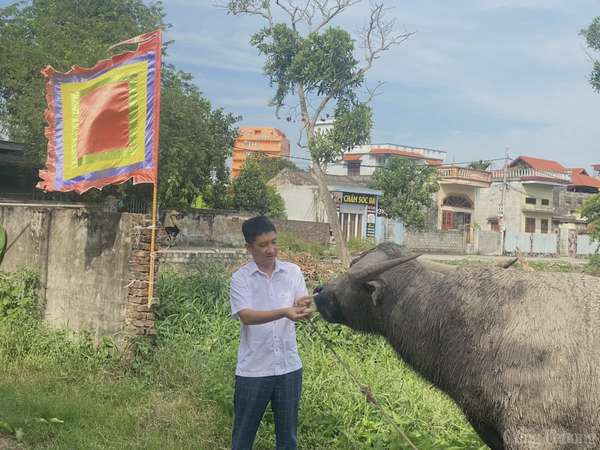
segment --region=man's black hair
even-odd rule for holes
[[[263,234],[277,231],[274,225],[267,217],[263,216],[257,216],[247,220],[243,222],[242,227],[242,232],[247,243],[251,244],[255,242],[257,236]]]

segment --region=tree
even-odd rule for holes
[[[232,196],[232,206],[237,209],[254,212],[266,215],[273,218],[286,218],[285,205],[283,199],[277,192],[274,187],[266,185],[268,180],[265,172],[258,159],[250,157],[246,160],[239,175],[231,184]]]
[[[192,82],[192,76],[175,70],[168,65],[162,76],[161,128],[159,160],[159,197],[162,205],[182,208],[189,207],[198,195],[202,195],[207,205],[213,208],[222,208],[226,193],[226,186],[229,176],[229,172],[226,166],[226,158],[230,155],[237,132],[234,125],[238,118],[226,113],[221,109],[213,110],[209,101],[203,98],[198,89]]]
[[[488,168],[492,165],[492,161],[486,160],[477,160],[471,162],[468,167],[472,169],[484,171],[488,170]]]
[[[268,181],[275,177],[280,172],[285,169],[298,170],[298,167],[289,159],[282,157],[272,157],[259,153],[249,155],[249,158],[253,158],[257,163],[261,170],[265,179]]]
[[[600,242],[600,193],[589,198],[585,201],[581,209],[581,215],[589,220],[589,227],[591,231],[590,235],[593,240]]]
[[[439,190],[438,180],[439,176],[435,167],[418,164],[412,160],[400,157],[393,157],[388,162],[385,167],[377,168],[370,183],[370,187],[382,190],[384,194],[379,204],[388,217],[399,219],[408,227],[419,229],[423,228],[425,224],[425,209],[431,207],[432,199],[432,194]]]
[[[594,19],[589,27],[581,31],[580,34],[584,36],[588,48],[595,51],[600,52],[600,16]],[[594,90],[600,93],[600,60],[593,58],[591,58],[593,62],[593,68],[590,77],[590,82]]]
[[[301,124],[299,146],[308,148],[313,161],[311,172],[318,184],[320,197],[325,207],[337,244],[338,254],[344,265],[349,266],[351,258],[342,235],[334,203],[324,178],[327,165],[340,157],[343,152],[369,141],[372,124],[372,114],[369,103],[374,91],[368,92],[367,99],[361,100],[360,89],[366,89],[365,75],[382,53],[407,39],[412,33],[396,34],[394,21],[385,22],[383,4],[373,3],[367,24],[362,31],[361,38],[365,58],[362,64],[354,57],[354,41],[347,31],[330,25],[332,20],[361,0],[229,0],[221,4],[230,14],[259,16],[266,20],[266,26],[252,36],[251,42],[265,57],[264,73],[276,91],[271,103],[276,109],[277,116],[285,107]],[[334,124],[332,130],[317,132],[317,122],[323,115],[330,114],[334,117]],[[285,22],[276,22],[274,11],[285,17]],[[288,99],[292,99],[292,105],[287,104]]]
[[[165,15],[160,2],[147,5],[141,0],[42,0],[18,3],[0,10],[0,124],[9,138],[26,144],[26,160],[40,168],[46,159],[47,142],[44,135],[45,81],[39,72],[47,63],[61,71],[67,71],[73,64],[91,67],[99,60],[109,57],[107,49],[110,45],[154,29],[167,26],[164,22]],[[162,69],[161,126],[159,157],[159,196],[162,206],[188,207],[199,194],[205,195],[207,203],[215,208],[225,199],[227,173],[225,162],[230,153],[236,133],[234,125],[238,118],[225,113],[220,109],[213,110],[210,104],[193,84],[191,76],[165,64]],[[127,185],[107,187],[102,194],[92,190],[81,197],[85,200],[93,200],[109,195],[149,198],[151,190],[148,185]]]

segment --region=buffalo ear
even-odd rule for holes
[[[370,292],[372,300],[374,306],[377,306],[383,301],[384,282],[380,280],[373,280],[365,283],[366,289]]]

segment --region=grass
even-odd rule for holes
[[[141,343],[133,361],[127,360],[106,340],[96,347],[89,336],[48,329],[33,315],[18,313],[28,308],[12,308],[12,317],[0,316],[0,437],[16,442],[17,433],[23,449],[227,449],[229,445],[232,416],[233,377],[239,333],[238,324],[229,317],[228,292],[228,274],[220,267],[207,267],[203,271],[184,276],[162,273],[159,288],[160,304],[157,310],[157,336],[154,343]],[[362,381],[368,384],[375,395],[420,449],[471,449],[484,448],[471,428],[451,401],[419,378],[399,360],[382,339],[357,334],[345,328],[329,325],[317,317],[313,321]],[[408,448],[375,408],[367,402],[307,323],[298,325],[299,348],[304,365],[304,380],[299,429],[300,449],[399,449]],[[268,412],[258,433],[255,450],[274,449],[274,429],[272,417]],[[33,286],[21,291],[6,286],[7,280],[0,277],[0,293],[13,305],[34,293]]]

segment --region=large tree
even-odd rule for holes
[[[235,209],[253,212],[266,215],[272,218],[286,218],[285,205],[283,199],[277,192],[274,187],[267,185],[269,175],[262,163],[262,158],[250,157],[245,162],[238,176],[231,182],[232,204]]]
[[[581,33],[584,37],[587,45],[589,49],[600,53],[600,16],[593,19],[593,20],[589,27],[581,31]],[[600,92],[600,60],[589,55],[593,62],[593,68],[590,77],[590,82],[595,91]]]
[[[406,158],[394,157],[387,162],[386,166],[376,169],[369,186],[373,188],[383,190],[384,194],[379,203],[388,217],[399,219],[409,228],[420,229],[424,227],[427,208],[431,207],[433,194],[439,190],[438,180],[439,176],[437,169],[428,165],[420,164]]]
[[[265,18],[266,26],[251,37],[251,42],[265,58],[264,72],[276,90],[272,103],[278,113],[287,108],[288,117],[297,119],[301,122],[300,146],[308,148],[313,161],[311,172],[318,184],[320,197],[324,204],[337,244],[338,256],[347,267],[351,259],[340,229],[334,202],[328,190],[324,175],[327,165],[340,157],[343,152],[369,141],[372,124],[372,115],[369,101],[372,96],[365,84],[365,75],[382,53],[407,39],[411,33],[396,33],[394,21],[385,21],[383,3],[373,3],[366,24],[361,33],[361,45],[364,50],[364,59],[362,63],[355,58],[355,41],[346,30],[330,25],[334,19],[361,0],[227,0],[220,3],[230,13],[236,15],[253,15]],[[318,132],[317,122],[325,115],[329,115],[335,120],[332,129]]]
[[[48,63],[60,71],[67,71],[74,64],[91,67],[99,60],[110,56],[107,50],[110,45],[160,27],[166,28],[164,11],[160,2],[145,2],[141,0],[38,0],[18,3],[0,10],[0,130],[10,138],[26,145],[26,157],[29,163],[41,168],[45,160],[47,144],[44,134],[45,82],[39,71]],[[231,150],[235,136],[234,122],[238,119],[218,109],[214,111],[191,81],[191,76],[165,64],[162,69],[161,124],[159,193],[162,206],[188,206],[198,194],[204,193],[212,206],[217,206],[225,194],[224,184],[228,176],[225,161]],[[148,196],[148,185],[108,187],[104,192],[119,196]],[[102,196],[93,191],[83,196],[84,200]]]

